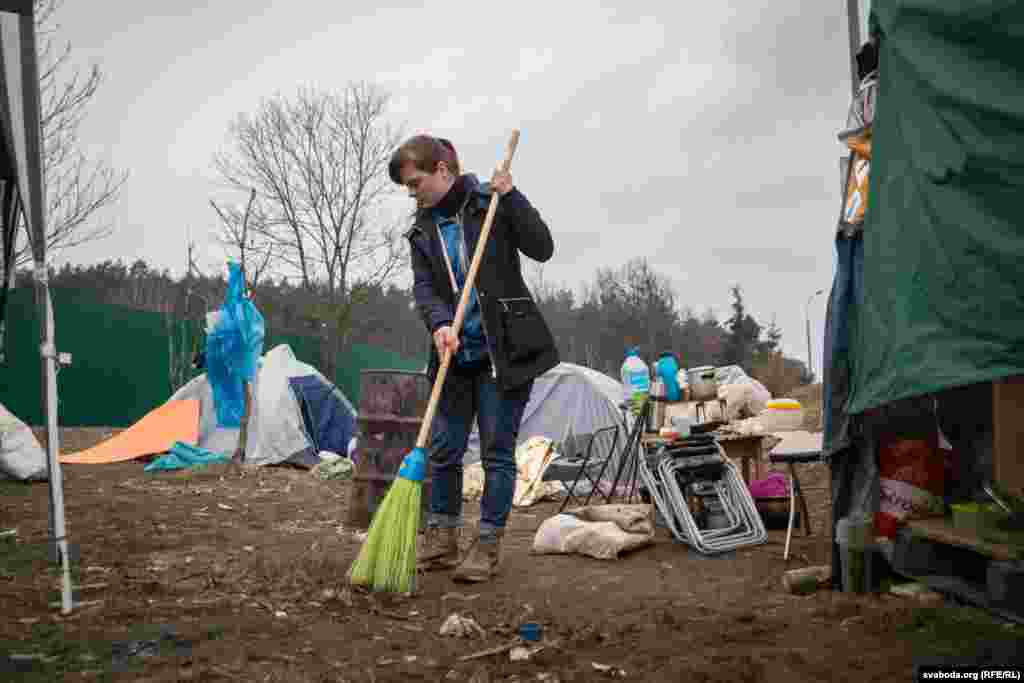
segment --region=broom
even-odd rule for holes
[[[352,585],[366,587],[379,591],[407,593],[413,591],[416,572],[416,540],[420,524],[422,497],[422,482],[425,476],[427,463],[426,447],[433,420],[451,359],[451,350],[447,349],[441,362],[414,448],[404,458],[395,480],[375,513],[366,538],[357,557],[349,569],[348,578]],[[468,305],[469,293],[473,287],[497,207],[499,196],[495,191],[492,196],[461,295],[452,327],[454,336],[458,337]],[[501,169],[508,172],[519,140],[519,130],[513,130]]]

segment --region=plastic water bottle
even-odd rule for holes
[[[638,348],[634,347],[627,350],[627,354],[621,369],[621,378],[625,394],[625,402],[629,404],[638,399],[646,400],[650,389],[650,374],[648,366],[640,357]]]
[[[681,400],[681,392],[677,377],[679,370],[679,365],[674,353],[667,351],[662,353],[656,364],[656,375],[664,382],[665,388],[665,399],[670,402],[676,402]]]

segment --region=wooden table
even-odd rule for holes
[[[774,446],[777,438],[770,434],[748,435],[741,435],[729,433],[716,432],[715,437],[725,450],[728,458],[741,460],[742,475],[745,483],[749,484],[751,480],[751,461],[754,461],[754,477],[758,479],[762,478],[762,466],[767,450]],[[771,440],[771,443],[766,444],[766,440]]]

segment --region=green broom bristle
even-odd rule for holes
[[[421,515],[422,493],[422,480],[409,480],[399,475],[393,482],[375,514],[364,543],[348,574],[350,583],[380,591],[407,593],[413,590],[416,570],[416,544]]]

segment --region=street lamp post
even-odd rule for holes
[[[811,340],[810,320],[809,307],[814,298],[824,293],[824,289],[819,289],[808,297],[805,307],[806,341],[807,339],[807,366],[809,375],[813,377],[812,349]]]

